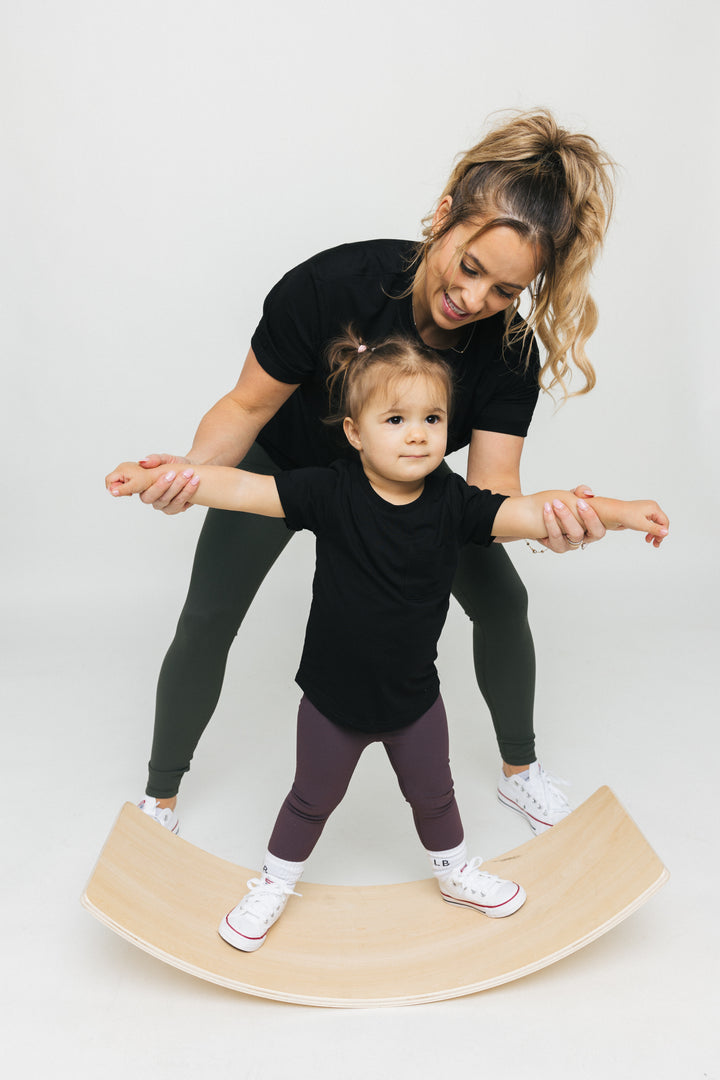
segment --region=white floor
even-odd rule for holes
[[[717,623],[698,621],[708,577],[685,582],[681,539],[659,553],[646,551],[639,538],[626,536],[564,560],[534,557],[520,545],[514,555],[530,589],[539,662],[538,719],[541,753],[549,769],[572,780],[571,797],[579,802],[604,782],[611,786],[669,868],[672,879],[646,906],[601,940],[538,974],[478,995],[407,1009],[347,1011],[288,1006],[227,991],[167,967],[111,933],[82,909],[78,899],[120,805],[141,795],[155,673],[177,611],[177,582],[157,583],[157,603],[144,602],[134,585],[140,557],[128,550],[125,580],[62,591],[31,601],[17,597],[2,654],[6,663],[6,713],[11,721],[4,774],[5,804],[13,808],[4,839],[2,982],[3,1058],[15,1061],[17,1076],[130,1077],[366,1077],[370,1075],[427,1078],[462,1069],[520,1080],[545,1077],[719,1080],[717,865],[712,801],[717,753],[717,706],[710,679],[717,660]],[[255,865],[291,775],[296,689],[292,683],[310,578],[311,545],[299,539],[259,597],[241,645],[233,651],[225,693],[182,790],[182,834],[194,843],[246,865]],[[348,883],[412,880],[427,873],[407,812],[381,753],[369,753],[313,857],[307,879]],[[465,618],[453,607],[442,643],[440,665],[451,724],[456,785],[472,849],[489,857],[529,839],[525,824],[499,806],[493,796],[496,756],[487,713],[473,686]],[[287,621],[280,634],[272,629],[269,613],[283,603]],[[607,553],[611,545],[623,545],[624,573]]]

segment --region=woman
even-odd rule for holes
[[[146,467],[168,464],[168,471],[141,499],[170,514],[187,509],[188,464],[229,464],[268,474],[304,465],[325,465],[348,451],[324,419],[328,414],[326,353],[329,345],[351,322],[366,341],[404,333],[442,353],[455,376],[456,402],[449,432],[448,453],[469,445],[467,480],[474,485],[511,495],[520,493],[519,462],[540,386],[564,393],[573,365],[584,376],[586,393],[596,381],[584,347],[598,320],[588,278],[606,231],[612,204],[611,164],[592,138],[562,130],[547,111],[518,115],[495,129],[459,161],[419,244],[387,239],[347,245],[319,254],[289,272],[269,293],[238,383],[203,417],[188,456],[151,455]],[[160,676],[154,737],[144,809],[166,827],[177,831],[176,800],[179,784],[218,700],[229,647],[260,583],[292,535],[281,521],[210,509],[199,540],[188,597]],[[526,617],[526,592],[501,544],[485,549],[470,545],[463,551],[453,591],[473,623],[475,674],[493,719],[503,763],[497,792],[501,802],[522,814],[537,833],[553,825],[570,811],[568,803],[536,761],[533,730],[534,650]],[[584,532],[562,504],[547,514],[547,547],[562,552],[603,536],[605,530],[589,503],[583,503]],[[524,321],[515,313],[525,289],[530,293],[530,311]],[[534,333],[548,354],[541,366]]]

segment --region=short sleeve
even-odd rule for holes
[[[271,290],[265,300],[261,319],[251,340],[252,348],[260,365],[270,376],[282,382],[296,384],[312,379],[323,351],[324,343],[322,331],[321,301],[310,260],[288,272]]]
[[[326,531],[332,518],[331,509],[333,505],[338,482],[337,474],[333,468],[309,467],[285,471],[276,475],[276,484],[286,523],[289,528],[295,531],[307,529],[318,535]]]
[[[461,543],[473,543],[483,546],[489,546],[494,538],[493,527],[499,508],[508,496],[469,485],[458,474],[452,474],[452,482],[455,488],[454,494],[456,509],[459,519],[459,531]]]
[[[496,368],[496,375],[493,391],[489,398],[480,391],[476,396],[471,422],[472,428],[523,437],[527,435],[539,394],[539,351],[534,337],[530,336],[525,344],[522,340],[505,344]]]

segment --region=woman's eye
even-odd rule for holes
[[[499,295],[503,298],[509,300],[514,299],[515,294],[507,291],[496,285],[496,290]]]
[[[463,261],[461,261],[460,266],[461,271],[467,276],[472,277],[477,276],[477,271],[473,268]]]

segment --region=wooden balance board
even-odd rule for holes
[[[607,932],[641,906],[669,877],[666,869],[608,787],[603,787],[559,825],[517,848],[483,864],[488,871],[522,883],[529,898],[516,914],[499,920],[441,901],[434,879],[401,884],[361,887],[298,883],[302,898],[290,897],[286,910],[259,951],[249,954],[235,950],[219,937],[217,925],[246,891],[246,881],[258,873],[213,856],[165,830],[129,802],[123,807],[81,901],[102,923],[148,953],[192,975],[246,994],[299,1004],[332,1007],[370,1007],[420,1004],[470,994],[525,976],[568,956]]]

